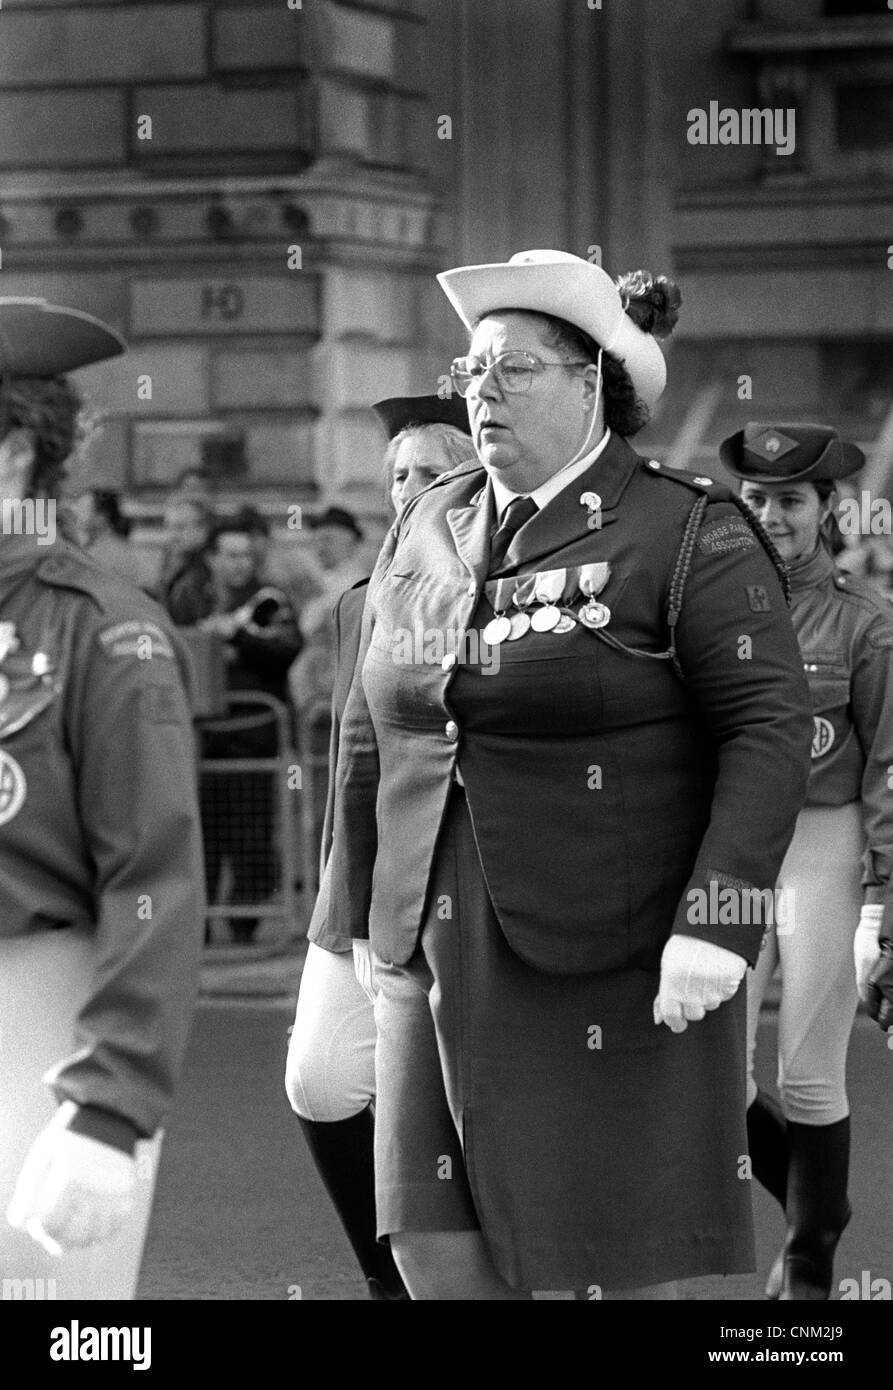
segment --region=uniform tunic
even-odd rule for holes
[[[370,585],[361,650],[362,678],[353,684],[342,725],[335,810],[330,926],[360,937],[368,930],[377,956],[400,967],[418,960],[419,937],[450,1017],[438,1031],[448,1092],[484,1237],[502,1274],[519,1287],[614,1287],[752,1266],[749,1196],[739,1174],[744,1139],[743,994],[678,1037],[652,1022],[661,951],[672,930],[714,942],[756,961],[763,925],[692,918],[692,895],[716,886],[772,888],[806,790],[810,731],[808,692],[784,596],[773,566],[726,488],[645,462],[615,436],[598,461],[517,532],[499,573],[522,574],[602,561],[611,571],[599,598],[611,610],[604,636],[579,624],[565,634],[535,632],[482,654],[479,635],[494,611],[484,594],[494,507],[483,469],[456,470],[414,499],[389,535]],[[667,599],[685,525],[699,499],[706,498],[675,635],[683,683],[668,660]],[[465,845],[464,913],[440,890],[450,873],[438,846],[449,805],[450,846]],[[475,855],[450,802],[457,765],[464,781]],[[444,954],[432,943],[446,896],[456,928]],[[601,498],[600,526],[592,530],[580,498],[588,490]],[[377,787],[377,818],[367,814]]]
[[[790,569],[793,619],[812,696],[814,725],[810,778],[806,801],[808,806],[838,806],[861,800],[866,841],[862,877],[865,902],[882,902],[893,875],[893,813],[889,785],[893,749],[893,608],[873,586],[838,571],[826,549],[821,544],[813,555]]]
[[[5,1128],[0,1175],[0,1208],[5,1209],[24,1153],[54,1108],[42,1077],[58,1101],[70,1100],[80,1108],[72,1128],[125,1149],[157,1132],[170,1101],[192,1014],[202,937],[204,897],[191,722],[184,687],[186,671],[163,613],[152,601],[63,542],[44,547],[31,537],[6,537],[0,543],[0,970],[2,981],[4,1060],[0,1099]],[[25,1236],[9,1231],[0,1238],[0,1267],[14,1274],[42,1255]],[[83,1267],[68,1296],[80,1296],[117,1257],[105,1246],[88,1272],[82,1255],[63,1260]],[[45,970],[66,976],[46,981],[46,1015],[34,1014],[33,988]],[[143,1232],[148,1202],[141,1200]]]

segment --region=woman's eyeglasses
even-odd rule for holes
[[[528,392],[534,377],[541,374],[547,367],[587,366],[589,362],[577,361],[545,361],[526,351],[514,350],[502,353],[490,362],[484,362],[480,359],[472,356],[456,358],[451,365],[450,374],[454,387],[460,396],[467,397],[473,385],[479,388],[487,374],[492,372],[495,381],[501,391],[507,394],[523,394]]]

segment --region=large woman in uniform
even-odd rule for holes
[[[376,1241],[373,1163],[374,1048],[376,1039],[368,940],[352,940],[329,930],[327,915],[332,888],[328,865],[333,815],[334,774],[338,755],[340,721],[354,672],[367,587],[366,581],[344,593],[335,610],[336,658],[329,767],[329,786],[322,845],[321,885],[308,930],[308,947],[286,1064],[286,1090],[322,1179],[332,1199],[375,1299],[405,1298],[405,1291],[388,1249]],[[389,499],[395,513],[435,478],[473,457],[464,405],[459,397],[396,397],[378,402],[374,408],[390,437],[384,463]],[[336,894],[350,893],[350,883],[336,886]]]
[[[380,553],[365,607],[359,671],[344,709],[336,788],[332,881],[353,888],[330,905],[331,928],[371,938],[377,983],[376,1166],[378,1225],[414,1298],[513,1299],[544,1288],[667,1297],[676,1278],[753,1268],[751,1199],[740,1169],[745,1149],[743,972],[758,956],[762,925],[747,914],[751,898],[773,885],[805,791],[810,735],[808,693],[779,575],[757,528],[729,489],[638,457],[627,443],[663,390],[665,363],[654,337],[675,322],[678,290],[638,272],[615,285],[600,268],[562,252],[540,251],[438,277],[471,336],[469,354],[453,363],[453,381],[466,398],[478,462],[435,483],[406,507]]]
[[[866,1000],[872,975],[880,963],[884,908],[893,877],[893,811],[888,780],[893,758],[893,611],[872,586],[835,570],[827,529],[836,481],[863,467],[864,454],[825,425],[751,424],[722,442],[721,459],[741,483],[741,496],[766,528],[789,569],[794,623],[812,696],[815,721],[808,794],[779,877],[789,911],[767,935],[759,962],[748,983],[748,1133],[755,1175],[779,1201],[787,1213],[787,1236],[767,1284],[767,1296],[785,1301],[829,1299],[835,1248],[851,1214],[847,1194],[850,1135],[845,1060],[859,993]],[[761,1002],[776,966],[781,968],[777,1074],[782,1110],[753,1081],[753,1056]]]
[[[35,300],[0,300],[0,826],[0,1213],[0,1273],[4,1298],[132,1298],[151,1204],[163,1120],[185,1044],[197,982],[204,905],[201,846],[195,787],[187,774],[195,756],[181,658],[164,614],[150,599],[55,535],[55,506],[66,461],[77,435],[80,398],[62,373],[119,354],[125,347],[116,333],[88,315]]]

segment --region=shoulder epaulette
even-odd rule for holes
[[[655,460],[642,460],[645,470],[656,476],[682,484],[699,494],[710,499],[725,500],[734,495],[726,484],[706,475],[692,472],[686,469],[674,468]]]
[[[74,546],[57,544],[39,567],[37,573],[41,581],[53,586],[75,590],[89,597],[101,612],[127,618],[143,612],[147,620],[158,619],[169,626],[170,619],[156,601],[128,580],[104,568]]]
[[[90,597],[102,611],[107,607],[105,596],[109,587],[109,575],[79,551],[69,546],[56,546],[53,551],[40,565],[37,572],[40,580],[52,586],[74,589]]]

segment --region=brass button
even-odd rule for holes
[[[452,742],[457,742],[459,735],[459,728],[456,722],[451,720],[446,723],[445,730],[445,734],[448,740]]]

